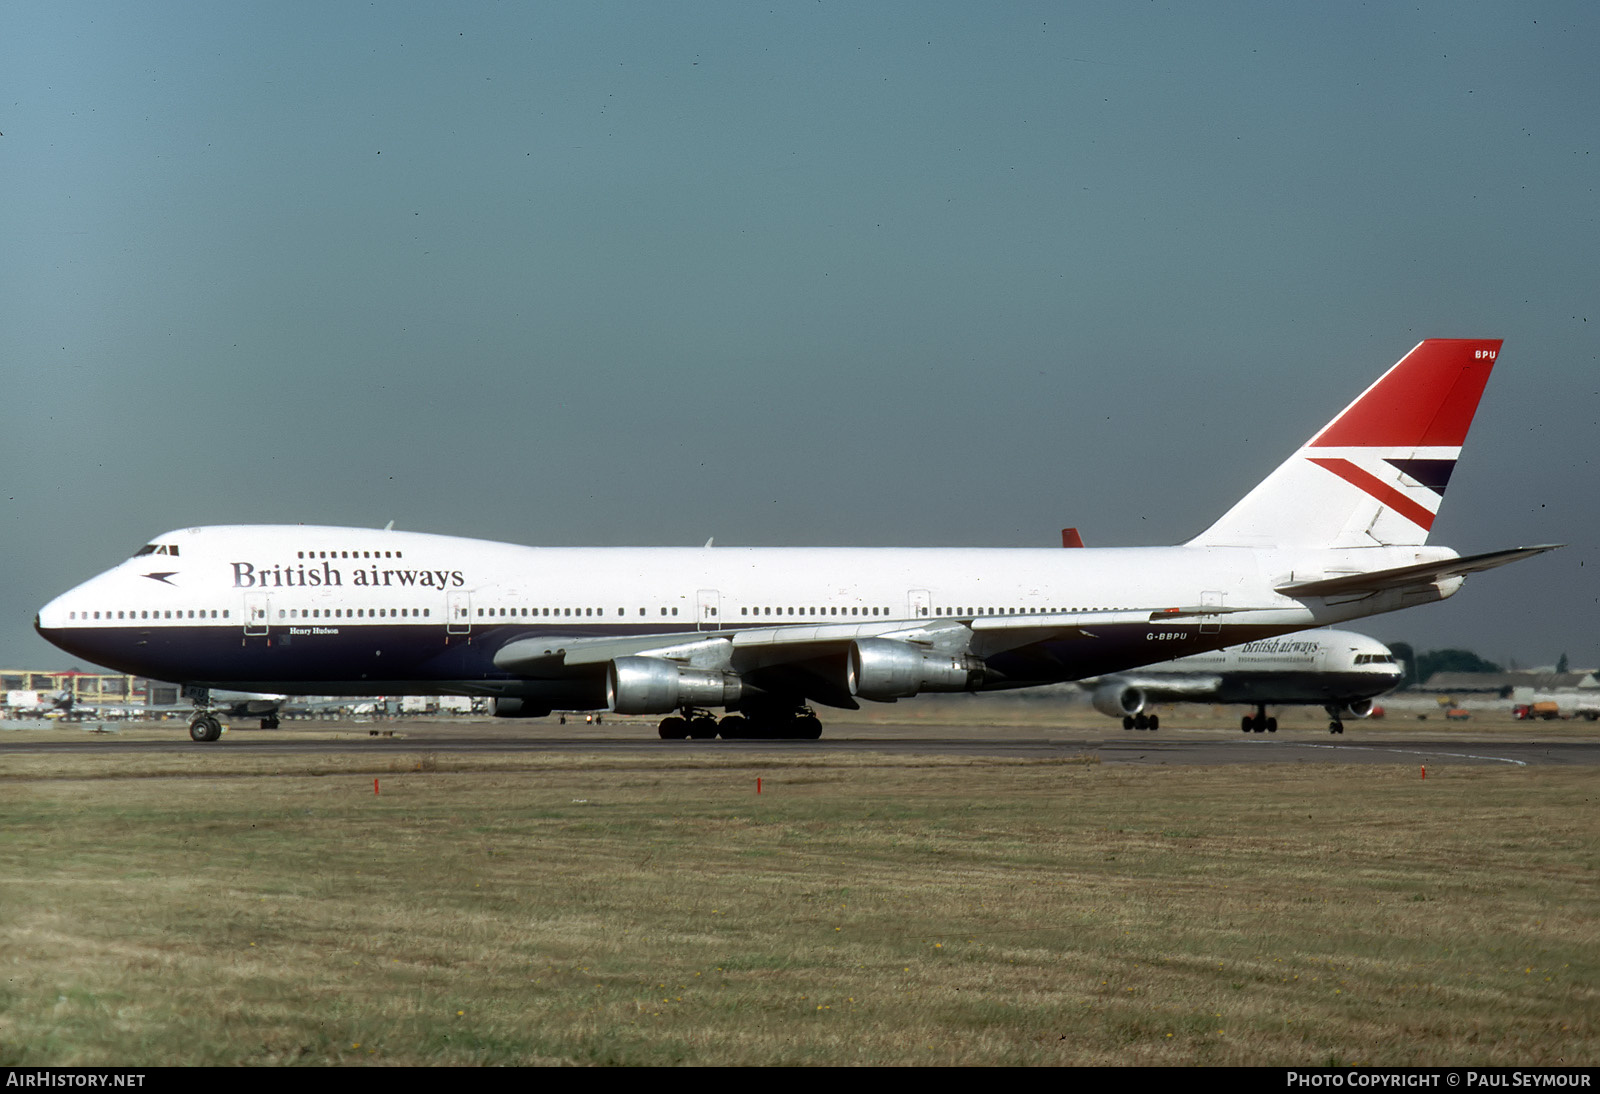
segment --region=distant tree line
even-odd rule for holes
[[[1391,651],[1406,671],[1400,686],[1404,687],[1426,682],[1433,675],[1440,672],[1497,673],[1504,671],[1502,667],[1481,657],[1472,651],[1458,648],[1425,651],[1418,654],[1408,642],[1388,643]]]

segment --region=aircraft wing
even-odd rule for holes
[[[1137,672],[1119,673],[1077,681],[1080,687],[1092,691],[1106,683],[1113,683],[1119,687],[1139,689],[1155,702],[1172,702],[1214,696],[1222,685],[1222,677],[1215,674],[1196,673],[1142,674]]]
[[[841,653],[852,641],[868,638],[892,639],[936,651],[970,651],[985,656],[1063,637],[1095,638],[1096,628],[1118,625],[1186,622],[1198,617],[1253,609],[1208,607],[988,616],[969,619],[931,619],[924,623],[888,620],[874,623],[815,623],[639,636],[576,638],[554,635],[516,639],[497,652],[493,660],[498,669],[523,675],[554,678],[570,675],[572,669],[598,668],[620,656],[658,657],[698,665],[718,665],[742,671]]]
[[[698,664],[723,664],[743,669],[822,655],[842,648],[846,643],[862,638],[891,638],[939,647],[961,645],[972,638],[972,629],[952,619],[923,626],[908,626],[905,620],[874,623],[802,624],[716,631],[691,631],[668,634],[596,638],[532,637],[510,642],[495,655],[494,664],[502,670],[536,676],[565,676],[563,670],[602,666],[615,658],[627,656],[655,657]]]
[[[1372,594],[1383,590],[1412,585],[1425,585],[1445,579],[1494,568],[1564,546],[1557,544],[1517,548],[1358,574],[1345,575],[1313,581],[1278,586],[1276,592],[1296,598]]]

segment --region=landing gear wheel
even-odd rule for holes
[[[658,731],[661,739],[670,740],[679,740],[686,739],[689,735],[688,721],[678,716],[669,716],[660,722]]]
[[[1270,733],[1275,733],[1278,728],[1277,718],[1268,718],[1266,721],[1266,731]]]
[[[725,740],[734,740],[745,739],[751,736],[750,725],[747,719],[740,715],[728,715],[721,719],[719,726],[720,737]]]
[[[1135,729],[1135,720],[1133,716],[1125,715],[1122,720],[1122,728],[1126,731]]]
[[[1160,723],[1159,715],[1149,715],[1148,728],[1151,731],[1155,731],[1159,729]]]
[[[1329,723],[1329,730],[1330,734],[1341,734],[1345,731],[1342,721],[1335,719]]]
[[[210,715],[201,715],[192,721],[190,727],[190,734],[193,741],[205,743],[215,742],[220,739],[222,728],[220,722],[214,717]]]
[[[1241,722],[1241,731],[1245,733],[1251,733],[1254,727],[1254,721],[1251,716],[1247,715],[1242,717]]]
[[[793,735],[796,739],[809,740],[821,739],[822,727],[819,719],[814,714],[805,714],[797,717],[794,722],[793,729]]]
[[[697,716],[687,721],[687,736],[692,739],[703,740],[711,740],[716,738],[718,733],[718,726],[716,720],[709,716]]]

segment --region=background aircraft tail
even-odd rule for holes
[[[1417,346],[1206,531],[1188,543],[1192,546],[1315,547],[1407,546],[1425,543],[1499,349],[1502,340],[1428,339]]]

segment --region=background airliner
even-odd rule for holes
[[[1372,699],[1399,685],[1404,671],[1385,645],[1366,636],[1342,630],[1323,629],[1266,639],[1113,674],[1078,681],[1090,693],[1096,710],[1121,720],[1125,729],[1159,729],[1159,716],[1146,711],[1156,703],[1220,703],[1253,705],[1256,712],[1240,719],[1243,732],[1276,732],[1278,721],[1265,710],[1268,706],[1321,705],[1329,712],[1331,733],[1343,734],[1345,717],[1364,718],[1373,711]]]
[[[661,736],[820,736],[813,704],[855,709],[861,700],[892,701],[925,692],[1017,688],[1096,675],[1443,599],[1458,590],[1466,575],[1551,549],[1542,545],[1464,557],[1425,541],[1501,344],[1498,340],[1427,340],[1416,347],[1206,531],[1182,546],[1096,549],[539,548],[399,531],[293,525],[198,527],[169,532],[113,568],[58,597],[40,611],[35,626],[45,638],[79,657],[123,671],[181,683],[200,706],[190,735],[216,741],[222,726],[206,706],[211,688],[290,694],[459,694],[491,696],[503,716],[542,716],[554,709],[605,709],[628,714],[663,714]]]

